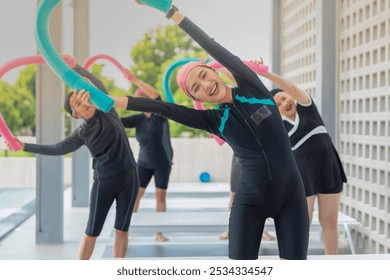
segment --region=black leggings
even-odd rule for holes
[[[91,192],[89,217],[85,233],[89,236],[99,236],[105,221],[107,215],[115,199],[116,201],[116,210],[115,229],[126,232],[128,231],[132,214],[132,210],[139,190],[139,184],[136,170],[135,167],[130,170],[121,173],[115,176],[94,180]]]
[[[171,171],[171,166],[163,168],[151,169],[140,167],[138,165],[137,170],[141,188],[146,188],[154,175],[155,186],[158,188],[167,190],[166,189],[168,188],[168,184]]]
[[[307,205],[304,193],[304,189],[300,180],[297,186],[291,188],[292,192],[284,199],[280,200],[279,207],[275,207],[275,203],[269,201],[260,195],[249,195],[238,191],[235,196],[229,220],[229,258],[234,259],[249,260],[258,258],[260,244],[265,222],[268,217],[272,217],[274,220],[277,237],[280,258],[298,260],[307,258],[307,254],[309,233],[309,226]],[[270,189],[274,188],[272,182],[269,182],[266,187]]]

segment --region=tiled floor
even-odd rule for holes
[[[15,260],[67,260],[76,258],[80,238],[84,231],[88,213],[88,208],[79,208],[71,207],[71,189],[67,188],[65,192],[64,211],[64,242],[60,244],[35,244],[35,216],[33,212],[33,203],[26,198],[24,203],[29,205],[30,216],[27,220],[20,224],[9,234],[0,241],[0,259]],[[161,243],[154,240],[154,231],[130,232],[129,245],[127,253],[127,258],[138,259],[153,259],[158,258],[177,259],[227,259],[228,241],[218,240],[219,231],[205,231],[199,230],[193,232],[184,230],[180,232],[166,232],[170,242]],[[226,211],[229,198],[229,188],[227,184],[215,183],[171,183],[169,188],[167,201],[168,211],[192,212],[196,211],[214,213],[220,213]],[[113,229],[114,212],[110,211],[101,235],[98,239],[92,259],[106,259],[112,257]],[[277,259],[277,241],[263,241],[260,250],[260,258],[267,259]],[[153,186],[147,188],[145,196],[141,202],[139,212],[153,212],[155,203]],[[341,254],[347,254],[332,258],[390,259],[389,255],[348,255],[348,246],[341,240],[340,247]],[[321,242],[315,236],[310,240],[309,253],[309,259],[318,259],[325,258]],[[0,211],[4,216],[0,218],[0,225],[7,214],[4,206]],[[8,193],[7,197],[18,197]],[[7,207],[8,211],[14,207]],[[14,208],[15,212],[21,211]],[[7,200],[8,205],[12,202]]]

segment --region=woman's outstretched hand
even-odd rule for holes
[[[22,148],[22,150],[24,150],[25,144],[16,137],[13,139],[18,143],[19,143]],[[6,146],[7,144],[8,149],[12,151],[12,149],[11,145],[7,142],[5,140]]]
[[[261,57],[257,60],[251,60],[250,62],[253,66],[254,67],[250,67],[256,74],[261,75],[263,76],[268,74],[269,71],[268,66],[264,65],[262,57]]]
[[[251,60],[251,64],[252,63],[256,65],[260,65],[264,64],[263,61],[262,57],[261,57],[257,60]]]

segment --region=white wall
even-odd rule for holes
[[[172,138],[172,144],[174,151],[173,165],[170,182],[195,182],[199,181],[199,175],[203,172],[208,172],[211,176],[211,181],[218,182],[227,182],[230,178],[230,168],[232,156],[232,152],[230,148],[227,144],[220,146],[211,138]],[[35,187],[36,183],[36,162],[35,158],[0,157],[0,187]],[[64,171],[64,181],[65,185],[71,185],[71,158],[65,158]],[[130,142],[136,160],[138,156],[139,147],[138,142],[131,137]],[[26,138],[20,137],[21,140],[26,142],[35,143],[35,138]],[[0,149],[5,148],[4,145],[0,145]]]

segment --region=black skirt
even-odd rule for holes
[[[297,165],[301,175],[304,184],[306,196],[311,196],[320,193],[340,193],[343,189],[343,183],[348,182],[339,156],[331,141],[331,139],[328,134],[319,134],[313,136],[309,139],[300,147],[297,150],[293,151]]]

